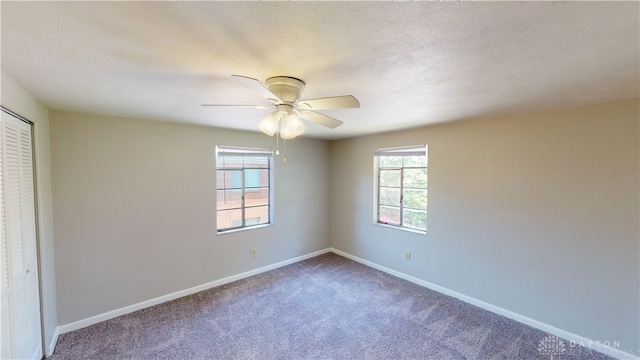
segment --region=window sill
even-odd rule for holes
[[[227,230],[219,231],[216,232],[216,235],[222,235],[239,232],[268,227],[272,226],[273,224],[269,223],[271,224],[265,224],[252,226],[239,228]]]
[[[422,235],[426,235],[427,232],[425,231],[414,229],[403,227],[385,224],[376,222],[374,225],[386,228],[388,228],[403,231],[416,234]]]

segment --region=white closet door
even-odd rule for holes
[[[1,140],[0,176],[2,192],[2,267],[1,319],[2,324],[1,345],[0,353],[2,358],[21,359],[40,359],[42,354],[41,347],[40,314],[35,222],[35,204],[31,136],[31,126],[2,111],[0,136]]]

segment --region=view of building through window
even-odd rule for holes
[[[377,194],[377,223],[391,225],[425,231],[427,227],[427,167],[428,159],[427,145],[417,147],[381,149],[376,150]]]
[[[217,147],[216,165],[217,169],[217,226],[218,232],[257,225],[270,223],[271,189],[271,178],[270,173],[273,154],[270,150],[260,149]]]

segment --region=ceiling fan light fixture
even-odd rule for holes
[[[280,136],[285,140],[292,139],[300,135],[305,132],[305,127],[303,123],[300,119],[295,112],[291,112],[285,117],[283,119],[282,127],[280,132]]]
[[[279,117],[277,113],[278,112],[273,112],[265,117],[259,124],[259,129],[264,133],[269,136],[273,136],[275,134],[278,127],[278,123]]]

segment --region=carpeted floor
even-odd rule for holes
[[[347,359],[610,359],[604,355],[583,347],[571,347],[569,343],[538,330],[333,254],[330,253],[139,311],[72,332],[61,335],[52,359]]]

